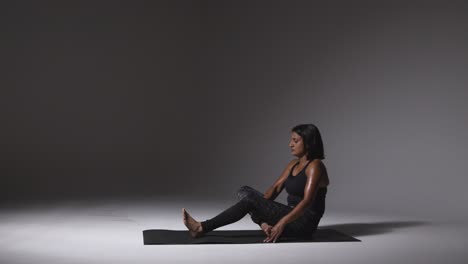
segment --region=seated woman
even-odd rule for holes
[[[329,181],[326,168],[322,161],[324,157],[324,151],[322,139],[318,128],[312,124],[303,124],[292,127],[289,145],[292,155],[297,156],[286,167],[280,176],[264,194],[248,186],[242,186],[237,193],[239,201],[216,216],[205,221],[199,222],[189,215],[185,208],[182,208],[183,216],[183,221],[192,237],[196,238],[219,227],[233,223],[243,218],[246,214],[250,214],[252,221],[260,226],[267,236],[263,242],[276,242],[281,235],[299,237],[310,236],[314,233],[325,210],[325,198]],[[285,187],[288,194],[287,205],[273,201],[281,192]]]

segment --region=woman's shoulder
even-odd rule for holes
[[[309,162],[314,165],[310,166],[310,164],[309,165],[310,167],[306,170],[306,175],[311,176],[314,174],[314,171],[316,168],[320,175],[323,180],[321,180],[320,187],[327,187],[329,184],[330,183],[328,175],[327,169],[325,166],[325,165],[321,159],[316,159],[311,162]]]
[[[325,165],[321,159],[315,159],[311,161],[310,161],[308,165],[307,166],[307,170],[312,170],[317,169],[322,170],[326,170]]]
[[[324,164],[322,160],[323,159],[315,158],[317,159],[313,159],[310,163],[316,166],[318,165],[320,166],[324,166]]]

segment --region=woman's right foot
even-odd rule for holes
[[[188,229],[190,234],[193,238],[197,238],[203,236],[203,229],[201,223],[197,221],[193,218],[188,213],[185,209],[186,208],[182,208],[183,216],[183,221],[185,225]]]

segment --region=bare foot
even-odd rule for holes
[[[183,216],[183,221],[185,225],[188,229],[190,234],[193,238],[195,238],[203,236],[203,229],[201,223],[196,221],[195,219],[191,217],[185,209],[186,208],[182,208]]]

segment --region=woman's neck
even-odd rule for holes
[[[304,165],[308,163],[306,162],[310,162],[309,161],[306,156],[301,156],[303,157],[299,158],[299,163],[300,165]]]

